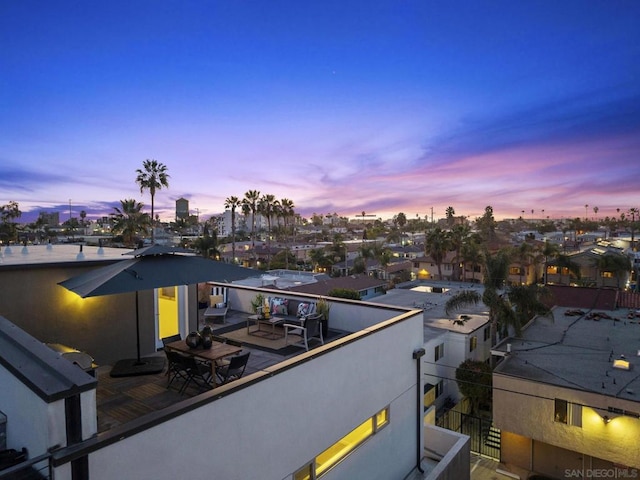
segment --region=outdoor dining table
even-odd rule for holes
[[[185,340],[179,340],[165,345],[164,349],[175,351],[185,355],[191,356],[210,363],[211,365],[212,386],[215,387],[217,385],[216,376],[216,361],[242,352],[242,347],[227,344],[215,341],[212,344],[211,348],[207,349],[200,346],[196,348],[191,348],[187,345]]]

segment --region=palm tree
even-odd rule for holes
[[[581,279],[581,274],[580,265],[573,261],[568,255],[561,254],[556,257],[556,262],[560,275],[561,285],[562,281],[563,272],[567,271],[569,276],[569,283],[571,283],[571,277],[575,277],[577,281]]]
[[[276,200],[274,194],[266,194],[261,196],[258,202],[258,212],[262,215],[267,218],[267,243],[268,247],[267,260],[267,269],[270,269],[271,253],[271,232],[272,218],[276,211]]]
[[[616,277],[617,283],[617,288],[620,289],[620,279],[624,274],[629,272],[632,268],[631,260],[625,255],[613,253],[605,253],[595,260],[594,265],[598,270],[601,278],[601,286],[604,286],[604,278],[602,274],[605,272],[611,272]]]
[[[446,210],[446,215],[447,223],[451,229],[455,220],[454,218],[455,214],[455,210],[452,206],[448,206]]]
[[[494,254],[484,253],[485,263],[483,283],[484,291],[481,296],[476,290],[464,290],[450,298],[445,305],[445,312],[448,316],[455,311],[481,301],[489,308],[489,317],[491,346],[496,346],[498,329],[505,335],[509,327],[513,327],[518,335],[522,325],[531,318],[532,312],[536,314],[548,314],[550,309],[540,301],[543,291],[536,286],[520,286],[510,287],[506,294],[502,293],[511,260],[510,252],[503,249]],[[454,323],[465,323],[466,319],[454,320]],[[494,360],[492,356],[491,362],[493,367]]]
[[[136,181],[140,188],[140,192],[144,194],[144,190],[149,190],[151,197],[151,213],[150,218],[154,220],[154,199],[156,191],[169,186],[168,183],[169,176],[167,172],[167,168],[164,164],[152,159],[148,159],[143,162],[143,169],[136,169],[137,176]],[[151,243],[155,244],[155,234],[152,224],[151,233]]]
[[[455,253],[453,268],[453,280],[459,281],[461,277],[460,270],[460,264],[462,261],[462,247],[470,233],[470,229],[467,225],[459,224],[452,227],[449,234],[450,242],[450,247]]]
[[[442,280],[442,271],[441,269],[442,263],[451,245],[448,233],[437,227],[429,232],[425,240],[425,254],[433,259],[437,266],[439,279]]]
[[[282,198],[279,202],[279,209],[283,218],[285,238],[285,247],[288,252],[288,230],[289,220],[295,220],[295,212],[294,210],[295,206],[293,201],[287,198]],[[289,267],[288,261],[289,259],[289,255],[285,255],[285,268],[288,269]],[[292,223],[292,235],[295,230],[295,225],[296,224]]]
[[[475,279],[475,273],[477,265],[483,261],[483,254],[481,250],[479,241],[475,237],[471,236],[464,242],[461,248],[461,257],[464,263],[463,270],[463,282],[466,282],[466,265],[471,263],[472,279],[472,283]]]
[[[544,256],[544,261],[543,284],[546,285],[547,283],[547,277],[548,273],[547,272],[549,260],[551,258],[557,258],[560,254],[560,249],[558,244],[546,241],[540,253]]]
[[[113,224],[112,229],[113,233],[120,234],[123,236],[123,242],[128,245],[133,245],[134,237],[139,234],[147,234],[150,223],[150,217],[142,212],[144,204],[133,199],[120,200],[121,208],[114,207],[115,214],[112,214],[113,218]]]
[[[245,197],[242,199],[242,210],[245,216],[251,214],[251,230],[252,250],[252,254],[255,262],[256,257],[255,248],[255,244],[256,214],[258,210],[258,204],[260,196],[260,192],[256,190],[250,190],[245,193]]]
[[[236,209],[241,206],[241,202],[239,198],[235,196],[230,196],[225,199],[224,207],[231,210],[231,214],[232,246],[232,262],[235,263],[236,261]]]
[[[522,279],[523,273],[526,269],[526,267],[532,259],[534,255],[534,249],[532,245],[524,240],[515,250],[515,256],[519,263],[519,284],[522,285],[523,283]]]

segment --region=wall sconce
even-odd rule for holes
[[[610,423],[611,419],[609,416],[606,415],[602,417],[603,419],[603,421],[605,425],[609,423]]]

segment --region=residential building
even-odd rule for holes
[[[64,343],[91,354],[99,365],[110,364],[135,352],[135,309],[140,312],[141,355],[155,355],[164,326],[162,296],[175,299],[175,326],[182,335],[197,328],[197,286],[82,299],[64,290],[58,282],[115,261],[115,251],[67,246],[47,252],[44,247],[0,265],[0,303],[5,307],[0,323],[0,409],[7,417],[7,448],[28,448],[30,458],[42,459],[55,479],[176,478],[285,479],[322,478],[330,479],[469,478],[469,439],[440,429],[423,427],[422,318],[420,310],[332,298],[330,327],[342,333],[339,337],[307,352],[303,350],[278,362],[257,365],[249,375],[164,408],[144,414],[132,421],[99,433],[97,426],[98,381],[45,346],[43,342]],[[228,289],[228,302],[240,316],[251,314],[251,300],[259,293],[312,301],[316,295],[232,284],[214,284]],[[439,460],[427,459],[425,449],[433,453]]]
[[[640,433],[640,379],[636,371],[640,368],[637,342],[640,320],[635,311],[615,309],[605,310],[585,308],[554,307],[552,317],[536,317],[522,330],[522,336],[506,338],[492,352],[502,358],[493,375],[493,420],[501,431],[501,460],[506,470],[525,478],[532,473],[558,478],[595,478],[593,472],[603,472],[611,478],[635,478],[640,468],[640,444],[636,441]]]

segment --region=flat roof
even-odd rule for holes
[[[582,310],[566,307],[553,307],[553,318],[537,317],[523,329],[521,338],[511,337],[503,341],[493,349],[506,355],[496,368],[495,373],[519,377],[553,385],[593,392],[634,401],[640,401],[640,318],[628,310]],[[613,363],[623,355],[629,363],[629,370],[614,368]],[[512,351],[507,354],[509,344]]]
[[[418,308],[423,309],[423,321],[425,329],[431,328],[450,331],[468,335],[489,322],[489,310],[481,301],[476,305],[470,305],[463,308],[450,315],[446,315],[444,311],[446,302],[454,295],[464,290],[475,290],[482,296],[483,290],[483,285],[460,282],[440,282],[430,281],[426,282],[412,283],[404,287],[389,290],[383,295],[367,299],[368,302],[411,308]],[[459,319],[462,314],[469,317],[462,326],[453,321]]]
[[[82,252],[80,244],[43,244],[41,245],[32,245],[24,246],[20,245],[2,246],[0,249],[0,268],[4,265],[27,265],[68,262],[92,262],[109,260],[109,261],[133,258],[124,254],[134,251],[130,248],[124,248],[102,247],[82,245]]]

